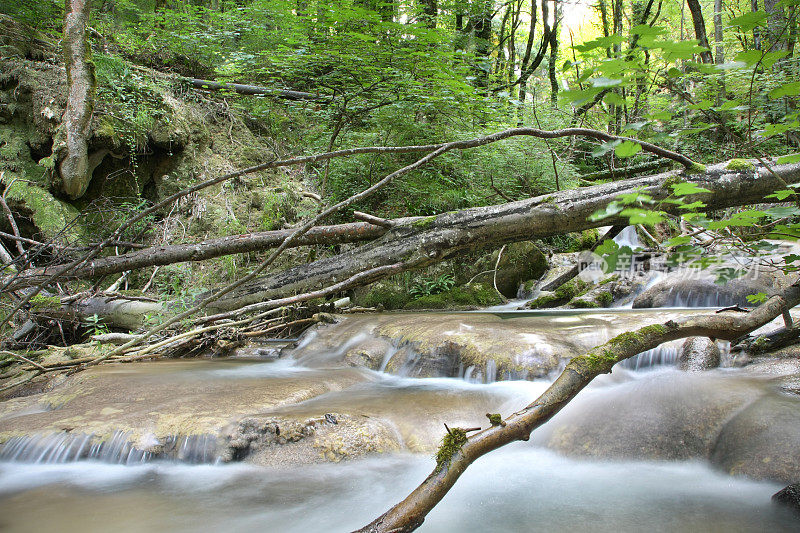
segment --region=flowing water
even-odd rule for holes
[[[272,417],[356,416],[383,421],[397,446],[393,451],[342,462],[264,466],[248,463],[220,463],[215,439],[205,434],[160,442],[157,453],[143,452],[140,443],[149,437],[120,431],[101,443],[78,431],[11,438],[0,451],[0,530],[12,532],[289,531],[347,531],[365,524],[414,488],[433,468],[431,449],[441,437],[443,424],[467,426],[485,424],[484,412],[510,413],[526,405],[544,391],[552,377],[495,381],[493,365],[459,369],[458,376],[417,378],[407,368],[397,376],[382,371],[402,345],[388,342],[375,370],[343,367],[347,352],[374,338],[362,325],[337,340],[334,330],[304,337],[292,357],[271,361],[193,361],[146,364],[98,369],[89,382],[111,379],[110,391],[97,391],[105,405],[122,407],[137,387],[159,397],[158,409],[167,409],[180,398],[209,418],[213,404],[230,405],[236,398],[255,414]],[[673,345],[640,356],[641,362],[601,377],[528,442],[511,445],[476,461],[428,518],[420,531],[632,531],[798,531],[796,516],[771,504],[770,498],[783,484],[728,476],[700,457],[681,461],[571,458],[556,454],[558,433],[598,405],[612,406],[605,414],[610,427],[633,415],[613,407],[621,404],[655,419],[658,411],[687,396],[752,399],[777,396],[769,380],[722,369],[694,377],[667,367],[678,352]],[[418,321],[454,321],[479,336],[482,326],[508,337],[516,326],[522,343],[546,344],[560,350],[577,350],[621,331],[683,311],[600,311],[584,312],[511,313],[418,315]],[[73,420],[69,399],[62,406],[22,401],[18,410],[0,416],[0,428],[33,426],[61,415]],[[280,388],[292,391],[292,401],[265,401],[255,392]],[[141,423],[149,408],[117,414],[128,423]]]

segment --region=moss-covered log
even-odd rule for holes
[[[494,247],[511,242],[536,239],[608,225],[628,224],[627,220],[617,217],[596,221],[589,220],[590,215],[606,206],[619,195],[638,191],[648,194],[657,201],[669,197],[673,192],[671,185],[677,182],[691,182],[712,192],[696,196],[711,210],[763,202],[766,196],[785,187],[787,183],[800,183],[800,164],[771,165],[775,174],[760,164],[754,163],[755,170],[731,171],[723,164],[709,166],[704,172],[691,173],[676,171],[584,188],[569,190],[500,205],[473,208],[442,214],[423,224],[396,226],[380,238],[365,245],[336,256],[286,270],[280,273],[248,282],[207,306],[215,311],[226,311],[251,305],[257,308],[260,302],[289,294],[304,293],[384,265],[402,264],[404,270],[422,268],[465,252]],[[680,213],[680,209],[675,204],[665,204],[661,207],[668,212]]]

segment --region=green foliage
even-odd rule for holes
[[[438,294],[450,290],[455,284],[453,275],[449,273],[446,273],[434,278],[421,278],[414,282],[414,283],[409,290],[409,294],[414,298],[418,298],[435,294]]]

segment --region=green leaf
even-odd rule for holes
[[[762,55],[761,51],[757,50],[746,50],[739,53],[735,58],[737,62],[741,62],[750,67],[753,66],[761,60]]]
[[[755,294],[747,295],[746,298],[749,303],[762,303],[766,301],[767,299],[767,294],[763,292],[760,292]]]
[[[691,243],[691,237],[687,236],[679,236],[668,240],[664,243],[670,247]]]
[[[624,130],[630,130],[639,131],[649,124],[651,122],[649,121],[635,121],[637,122],[632,122],[625,125]]]
[[[603,102],[610,105],[623,106],[626,104],[626,100],[621,97],[618,93],[610,92],[603,97]]]
[[[752,11],[730,20],[730,27],[738,27],[743,32],[748,32],[759,26],[766,26],[766,22],[768,17],[767,13],[763,11]]]
[[[679,206],[679,209],[686,210],[694,210],[699,208],[703,208],[707,206],[708,205],[700,201],[696,201],[691,203]]]
[[[603,77],[599,77],[591,80],[593,87],[605,88],[612,87],[616,86],[621,84],[623,80],[621,79],[615,79]]]
[[[800,81],[796,82],[786,83],[777,88],[772,90],[769,94],[770,98],[775,99],[780,98],[786,96],[793,96],[800,95]]]
[[[636,154],[640,152],[642,148],[640,144],[627,140],[616,146],[614,150],[617,157],[624,158],[631,157]]]
[[[673,194],[676,196],[684,196],[692,194],[705,193],[711,193],[712,191],[708,189],[699,186],[693,183],[687,182],[680,183],[669,185],[673,190]]]
[[[624,209],[623,205],[616,201],[612,201],[603,209],[597,211],[588,217],[589,221],[598,221],[618,214]]]
[[[592,152],[592,156],[596,157],[600,157],[605,155],[610,151],[615,149],[619,145],[623,142],[618,139],[614,140],[602,143]]]
[[[696,41],[692,40],[687,41],[658,41],[653,43],[651,47],[663,50],[666,61],[672,61],[678,59],[690,59],[695,55],[707,51],[707,48],[699,46]]]
[[[781,201],[792,195],[796,194],[796,192],[791,190],[781,190],[767,196],[764,198],[775,198],[779,201]]]
[[[632,225],[641,224],[650,225],[654,225],[664,221],[665,219],[664,213],[658,211],[654,211],[638,208],[628,208],[619,213],[623,216],[629,217],[629,223]]]

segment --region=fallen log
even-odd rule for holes
[[[305,92],[283,89],[277,89],[266,87],[245,84],[233,83],[225,83],[207,80],[189,78],[188,81],[194,88],[208,90],[231,90],[237,93],[247,95],[262,95],[296,101],[305,101],[326,102],[331,99],[325,96]]]
[[[294,231],[289,229],[228,236],[189,244],[156,246],[119,255],[96,258],[60,276],[61,280],[76,280],[109,275],[135,269],[190,261],[195,262],[233,254],[261,251],[277,247]],[[380,237],[389,230],[386,226],[363,222],[358,222],[327,226],[316,226],[296,241],[292,246],[302,246],[322,244],[328,245],[367,241]],[[52,266],[28,270],[10,277],[3,283],[8,285],[4,291],[13,291],[38,285],[60,270],[62,265]],[[422,217],[412,217],[394,220],[393,224],[412,224]]]
[[[674,193],[670,185],[679,182],[691,182],[712,192],[687,197],[688,201],[703,200],[711,210],[769,201],[765,197],[789,183],[800,183],[800,164],[773,165],[770,170],[755,161],[752,169],[728,170],[725,164],[712,165],[703,172],[692,174],[676,171],[560,192],[505,204],[467,209],[425,218],[413,224],[394,227],[378,239],[353,250],[245,283],[208,306],[212,312],[226,311],[291,294],[304,293],[385,265],[402,264],[402,271],[422,268],[465,252],[494,247],[510,242],[536,239],[608,225],[628,224],[628,220],[617,216],[595,221],[589,220],[590,215],[606,206],[619,195],[636,191],[647,193],[657,202]],[[662,211],[679,214],[680,210],[675,204],[663,204]]]

